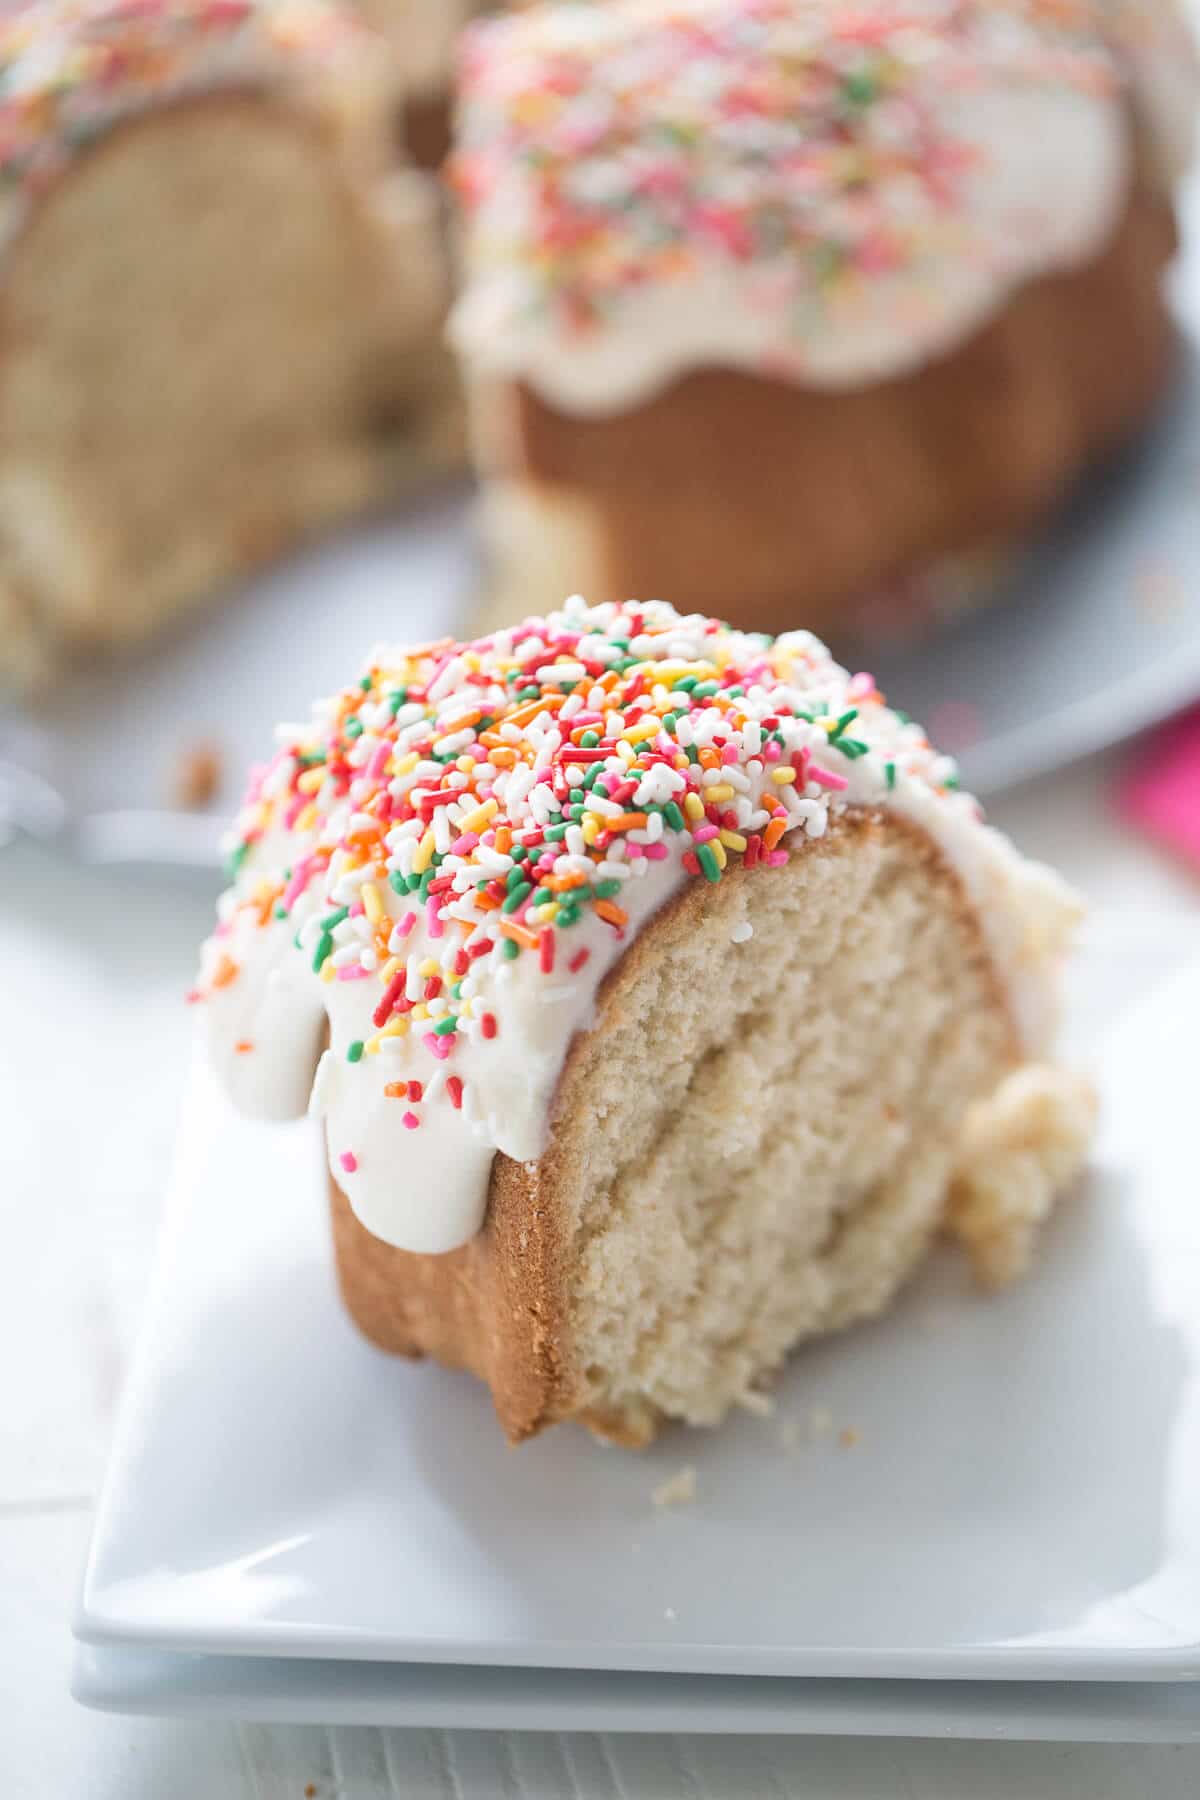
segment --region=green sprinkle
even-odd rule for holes
[[[841,86],[843,95],[848,105],[856,108],[869,106],[878,96],[879,89],[874,75],[866,69],[850,72],[843,80]]]
[[[606,879],[593,884],[592,891],[595,897],[599,899],[608,899],[617,896],[621,891],[622,883],[617,879]]]
[[[694,685],[691,690],[693,699],[709,698],[718,693],[720,685],[716,680],[711,680]]]
[[[718,883],[721,878],[721,870],[710,841],[706,843],[697,847],[696,852],[697,859],[706,878],[711,883]]]
[[[886,782],[889,790],[894,790],[896,783],[896,769],[894,761],[888,761],[885,765]]]
[[[347,738],[356,739],[361,735],[364,729],[362,721],[356,716],[352,716],[346,720],[344,727],[344,734]]]
[[[533,890],[533,884],[527,881],[522,881],[519,885],[511,890],[502,905],[501,911],[505,914],[512,914],[518,909]]]
[[[667,824],[676,831],[682,831],[686,828],[683,814],[677,803],[673,800],[666,803],[663,807],[663,816]]]
[[[838,718],[833,729],[829,734],[830,743],[836,743],[849,725],[858,715],[858,708],[850,708]]]
[[[946,790],[957,791],[961,785],[959,776],[955,773],[945,778],[943,786]]]
[[[569,790],[568,798],[570,803],[575,804],[581,804],[585,797],[585,789],[581,787],[574,787]]]
[[[695,675],[678,678],[672,685],[672,691],[683,691],[690,694],[697,684],[698,679]]]
[[[326,917],[321,923],[322,932],[332,933],[336,926],[348,917],[349,910],[348,906],[342,906]]]
[[[837,741],[837,747],[845,757],[851,760],[856,760],[869,752],[869,745],[864,742],[848,738],[842,738]]]
[[[590,729],[583,732],[580,739],[580,747],[589,749],[597,747],[601,741],[599,735],[593,730]]]
[[[522,844],[514,846],[511,850],[510,854],[514,862],[522,862],[527,858],[529,853],[528,846]]]
[[[394,718],[402,706],[407,703],[407,688],[401,687],[395,690],[389,695],[388,704],[391,715]]]
[[[347,1060],[351,1063],[357,1063],[362,1059],[364,1052],[364,1044],[362,1040],[355,1040],[348,1045],[347,1054]]]
[[[681,714],[673,711],[663,715],[662,722],[662,730],[669,734],[673,733],[677,722]]]
[[[448,1015],[438,1022],[433,1028],[433,1035],[440,1037],[448,1036],[456,1030],[458,1021],[456,1016]]]
[[[408,879],[400,870],[393,870],[389,876],[389,884],[394,892],[400,895],[408,893]]]
[[[546,829],[544,834],[547,841],[558,842],[562,840],[569,828],[567,824],[558,824]]]
[[[434,867],[429,867],[419,879],[417,890],[420,898],[423,902],[428,899],[430,886],[436,877],[436,871]]]
[[[511,893],[519,885],[526,881],[526,875],[519,866],[508,871],[506,878],[506,890]]]
[[[568,928],[578,922],[580,915],[578,906],[574,904],[562,903],[555,920],[555,925],[559,927]]]
[[[515,960],[520,953],[520,947],[513,939],[503,938],[500,948],[502,956],[507,960]]]
[[[281,903],[276,902],[273,915],[278,921],[287,918],[288,914],[286,907]]]
[[[324,963],[333,950],[333,939],[331,934],[324,931],[318,939],[312,962],[313,971],[319,973]]]
[[[233,850],[227,860],[227,875],[229,880],[235,879],[249,854],[250,845],[248,841],[244,841]]]
[[[553,900],[555,897],[554,893],[549,888],[543,887],[539,887],[534,893],[531,900],[531,906],[536,907]]]
[[[373,677],[369,674],[363,676],[360,680],[359,686],[361,691],[365,693],[369,692],[373,684]]]

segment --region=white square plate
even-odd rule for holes
[[[96,1525],[77,1629],[86,1642],[177,1651],[710,1674],[1136,1681],[1200,1677],[1200,1213],[1195,1145],[1200,964],[1171,979],[1125,1017],[1131,991],[1145,986],[1147,944],[1135,956],[1097,948],[1085,969],[1076,1016],[1117,1020],[1099,1060],[1106,1121],[1092,1175],[1054,1221],[1033,1277],[997,1298],[974,1295],[955,1256],[940,1258],[888,1318],[795,1357],[771,1418],[739,1417],[718,1433],[675,1432],[642,1456],[605,1450],[568,1428],[512,1452],[502,1442],[485,1392],[467,1377],[389,1359],[364,1344],[342,1314],[333,1289],[319,1148],[307,1125],[262,1128],[235,1119],[200,1075],[188,1108],[154,1298]],[[650,1490],[688,1461],[699,1473],[693,1506],[658,1512]],[[831,1414],[835,1430],[788,1453],[780,1422],[807,1421],[814,1407]]]

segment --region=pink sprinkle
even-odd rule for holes
[[[653,861],[667,860],[669,854],[668,847],[660,842],[655,842],[640,847],[642,855],[647,859]],[[634,846],[630,846],[631,851]]]
[[[398,935],[403,938],[410,934],[417,921],[417,915],[415,911],[410,910],[401,917],[395,928]]]
[[[451,843],[451,854],[464,856],[477,846],[480,840],[477,834],[469,832],[463,834]]]
[[[338,967],[336,977],[338,981],[348,981],[365,979],[368,972],[359,964],[347,964]]]
[[[693,831],[693,841],[697,844],[704,844],[719,836],[719,828],[711,824],[707,824]]]
[[[808,771],[809,778],[819,784],[832,790],[839,791],[845,790],[849,784],[846,778],[815,764],[810,764]]]
[[[788,852],[778,849],[768,853],[763,860],[771,867],[778,867],[786,865],[789,860]]]
[[[430,1032],[423,1035],[422,1042],[438,1060],[444,1060],[449,1055],[453,1045],[453,1037],[449,1035],[439,1037]]]
[[[283,820],[285,828],[291,829],[300,814],[309,803],[308,795],[298,794],[292,800],[285,811]]]
[[[418,1128],[420,1121],[416,1114],[409,1110],[404,1113],[402,1117],[402,1122],[406,1129],[411,1130]]]
[[[773,763],[779,760],[781,756],[781,747],[774,739],[770,739],[763,747],[761,754],[764,762]]]
[[[626,844],[628,857],[632,860],[639,860],[645,855],[645,847],[627,839]]]
[[[289,910],[296,899],[307,883],[314,861],[313,857],[304,857],[295,865],[292,876],[282,896],[282,904]]]
[[[847,697],[852,700],[860,699],[874,692],[876,687],[875,679],[872,674],[861,670],[853,676],[847,686]]]
[[[378,780],[384,772],[393,746],[390,741],[384,740],[378,745],[365,766],[364,773],[367,779]]]
[[[363,916],[365,911],[364,905],[360,898],[350,905],[348,916],[352,918]]]
[[[354,1153],[348,1151],[341,1154],[339,1159],[342,1169],[347,1173],[353,1173],[357,1171],[358,1167],[358,1160]]]
[[[426,902],[426,920],[429,936],[435,940],[443,935],[444,929],[440,915],[440,907],[439,902],[436,898],[431,896]]]
[[[722,750],[722,763],[727,766],[735,764],[738,759],[738,752],[736,746],[731,742],[725,744]]]

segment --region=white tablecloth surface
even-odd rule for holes
[[[88,1714],[68,1697],[69,1619],[95,1493],[142,1301],[184,1072],[190,1019],[182,1000],[213,898],[202,880],[81,869],[47,849],[22,842],[0,854],[0,981],[5,1029],[0,1038],[0,1210],[4,1229],[0,1281],[0,1785],[13,1800],[371,1800],[473,1800],[578,1794],[599,1800],[803,1795],[819,1800],[1134,1800],[1193,1800],[1200,1791],[1200,1749],[816,1740],[550,1738],[146,1721]],[[994,803],[991,816],[1034,853],[1051,858],[1088,893],[1103,928],[1200,944],[1200,880],[1139,843],[1113,820],[1108,798],[1113,763],[1104,757]]]

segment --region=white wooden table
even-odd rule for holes
[[[1193,1800],[1200,1791],[1200,1749],[812,1740],[607,1739],[257,1727],[108,1718],[80,1710],[67,1695],[70,1614],[95,1493],[144,1291],[191,1027],[182,999],[213,898],[202,882],[81,870],[42,848],[20,843],[0,855],[0,1210],[5,1235],[0,1274],[0,1792],[17,1800],[362,1800],[389,1795],[422,1800],[581,1796],[603,1800],[803,1795],[813,1800],[1118,1800]],[[1058,861],[1115,929],[1200,940],[1200,881],[1143,848],[1112,822],[1105,797],[1111,764],[1101,759],[995,804],[991,815],[1033,852]]]

